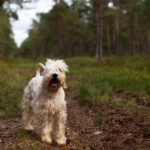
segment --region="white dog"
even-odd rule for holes
[[[54,60],[48,59],[44,65],[40,63],[39,62],[38,67],[36,71],[36,76],[31,79],[24,91],[23,101],[22,105],[23,111],[23,120],[25,128],[25,130],[35,130],[36,133],[40,136],[42,141],[50,143],[52,142],[52,139],[60,145],[62,145],[66,144],[65,129],[66,117],[67,119],[66,107],[65,94],[63,89],[65,86],[65,72],[68,71],[68,67],[63,60]]]

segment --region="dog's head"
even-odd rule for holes
[[[44,78],[43,83],[46,88],[48,88],[48,90],[56,91],[61,87],[66,88],[66,77],[65,72],[69,71],[68,70],[68,65],[62,60],[55,60],[47,59],[47,60],[45,64],[46,65],[41,64],[41,63],[38,65],[41,69],[41,74]]]

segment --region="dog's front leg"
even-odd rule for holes
[[[50,143],[52,142],[51,135],[51,129],[49,127],[48,118],[48,114],[46,113],[42,113],[42,111],[41,111],[37,114],[36,115],[36,127],[37,135],[38,133],[41,137],[41,139],[43,142]]]
[[[32,127],[33,116],[33,112],[29,111],[31,110],[25,109],[23,111],[23,118],[24,126],[25,130],[34,130],[33,125]]]
[[[50,136],[50,130],[48,124],[49,123],[47,123],[42,130],[41,135],[41,140],[44,142],[51,143],[52,141],[51,137]]]
[[[67,116],[66,111],[61,112],[63,111],[59,112],[56,117],[55,124],[55,141],[60,145],[65,145],[66,144],[65,129],[66,120]]]

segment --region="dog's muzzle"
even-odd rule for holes
[[[59,88],[60,84],[60,82],[58,78],[58,75],[56,74],[52,74],[52,79],[50,81],[50,87],[55,90]]]

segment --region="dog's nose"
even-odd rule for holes
[[[57,78],[58,75],[55,73],[53,74],[52,75],[53,78]]]

